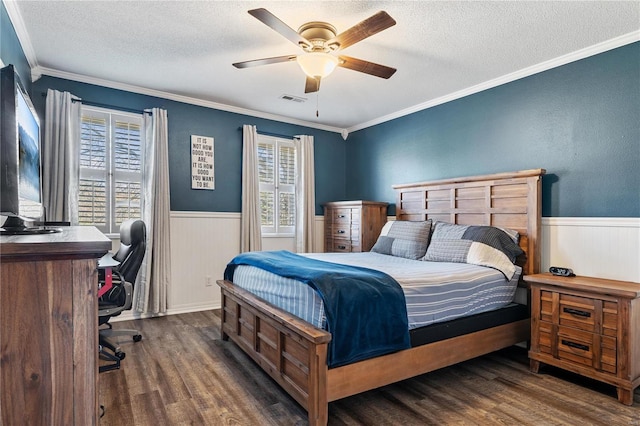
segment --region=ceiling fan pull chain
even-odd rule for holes
[[[319,115],[319,92],[316,92],[316,116],[318,119]]]

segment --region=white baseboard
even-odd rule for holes
[[[158,314],[148,314],[134,313],[131,311],[125,311],[120,315],[112,318],[109,322],[115,322],[131,320],[152,318],[187,313],[211,310],[220,308],[220,304],[214,304],[210,303],[208,304],[198,304],[184,305],[168,309],[167,312]]]

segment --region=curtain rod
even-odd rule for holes
[[[286,135],[270,132],[262,131],[258,130],[257,133],[261,135],[268,136],[284,138],[289,139],[295,139],[296,137],[297,136]],[[238,130],[243,130],[243,127],[239,127]]]
[[[79,102],[85,105],[99,107],[103,108],[120,110],[120,111],[139,114],[151,114],[151,112],[147,111],[124,107],[96,102],[84,100],[85,99],[80,99],[72,98],[72,102]],[[46,97],[46,93],[42,91],[42,97]]]
[[[112,109],[116,109],[125,112],[140,114],[147,114],[151,115],[151,111],[140,110],[108,104],[100,103],[99,102],[87,101],[83,99],[72,99],[72,102],[79,102],[85,105],[98,107]]]

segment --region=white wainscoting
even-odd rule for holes
[[[550,266],[560,266],[572,268],[577,275],[590,276],[627,281],[640,282],[640,218],[542,218],[542,252],[541,267],[543,271],[547,271]]]
[[[239,252],[240,230],[240,213],[171,212],[172,285],[169,295],[169,308],[167,314],[172,314],[210,309],[220,307],[220,291],[215,281],[222,278],[226,263]],[[549,266],[563,266],[572,268],[578,275],[588,275],[606,278],[640,282],[640,218],[542,218],[542,270],[548,270]],[[324,216],[316,216],[315,252],[323,252]],[[290,249],[295,246],[292,239],[268,239],[264,244],[264,249]],[[128,311],[119,317],[123,320],[134,318]],[[207,286],[207,277],[211,277],[212,286]]]

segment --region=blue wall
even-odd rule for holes
[[[169,146],[171,210],[180,211],[241,212],[241,200],[242,131],[238,129],[244,124],[255,124],[259,131],[288,135],[306,134],[314,136],[314,148],[316,176],[316,213],[322,214],[321,203],[344,198],[346,187],[344,179],[345,173],[345,143],[339,134],[300,126],[202,107],[169,100],[62,79],[46,76],[33,83],[32,98],[43,121],[45,99],[42,94],[49,88],[62,91],[68,91],[83,99],[136,110],[157,107],[167,109],[169,120]],[[212,136],[215,141],[215,190],[191,190],[190,141],[191,135]]]
[[[0,57],[5,65],[13,64],[21,80],[27,91],[31,90],[31,81],[30,68],[28,62],[18,39],[14,28],[9,18],[4,4],[0,1]]]
[[[353,133],[349,137],[347,147],[347,197],[371,199],[396,203],[392,184],[544,167],[549,174],[543,178],[543,215],[567,217],[640,217],[640,43],[635,43],[485,91]],[[393,205],[389,214],[396,214]]]

